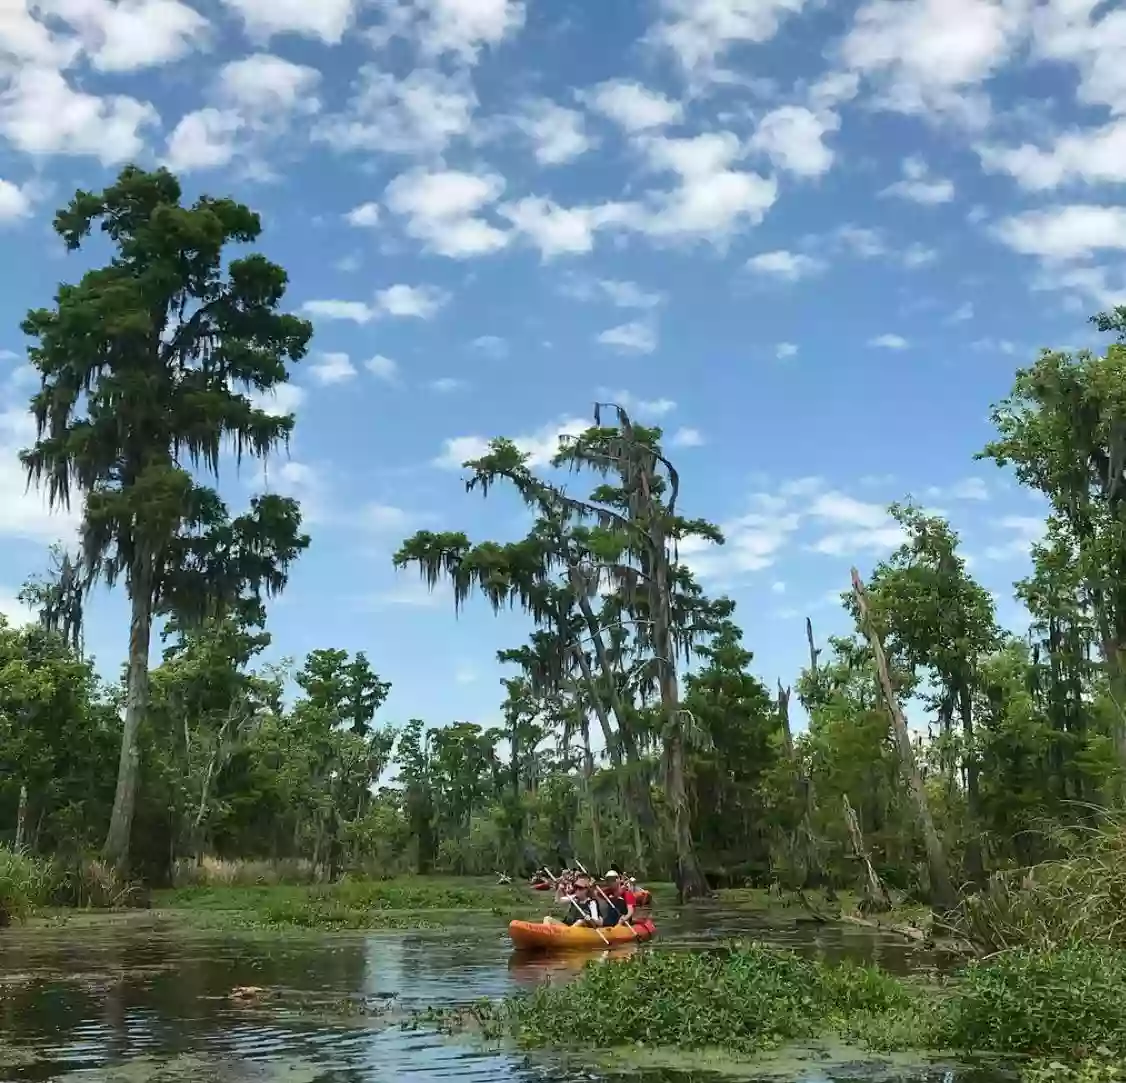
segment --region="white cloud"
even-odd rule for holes
[[[974,315],[974,306],[972,302],[964,302],[950,315],[950,322],[959,323],[968,321],[973,319]]]
[[[224,65],[214,80],[211,104],[183,116],[166,140],[165,162],[175,173],[226,167],[237,158],[243,159],[254,174],[261,177],[273,175],[264,144],[266,140],[284,136],[291,142],[295,137],[290,124],[295,117],[315,114],[321,105],[315,93],[321,77],[316,69],[292,63],[267,53],[259,52]]]
[[[598,287],[615,306],[625,308],[651,309],[659,305],[663,300],[662,294],[645,291],[636,282],[604,279],[598,281]]]
[[[1033,53],[1040,58],[1074,65],[1079,77],[1078,99],[1085,104],[1106,106],[1116,116],[1126,113],[1126,71],[1121,62],[1122,49],[1126,39],[1126,15],[1119,5],[1079,1],[1037,5],[1032,13]]]
[[[1037,256],[1050,261],[1083,260],[1101,250],[1126,251],[1126,207],[1085,204],[1071,204],[1031,210],[1003,219],[994,228],[994,234],[1004,244],[1022,254]]]
[[[885,188],[881,194],[903,199],[922,205],[931,206],[949,202],[954,199],[955,191],[954,183],[947,179],[930,176],[925,162],[916,157],[909,157],[902,162],[902,179]]]
[[[576,300],[588,302],[598,300],[605,300],[616,307],[630,309],[651,310],[662,304],[665,299],[661,293],[647,290],[635,282],[627,280],[605,279],[597,279],[570,273],[565,277],[560,291],[565,295]]]
[[[785,18],[801,11],[805,0],[661,0],[660,5],[663,17],[653,31],[652,38],[658,44],[672,51],[686,70],[692,74],[713,75],[717,63],[731,47],[762,43],[773,38]]]
[[[495,359],[501,359],[508,356],[509,348],[507,341],[496,335],[482,335],[474,339],[470,344],[475,351]]]
[[[452,141],[470,134],[477,99],[466,73],[446,74],[431,69],[417,68],[403,79],[398,79],[382,67],[368,64],[360,69],[348,106],[343,113],[327,117],[314,134],[338,150],[358,150],[407,155],[439,155]]]
[[[20,186],[0,178],[0,224],[11,222],[27,217],[30,213],[32,208],[32,200],[29,188],[25,186]]]
[[[443,394],[451,393],[466,387],[465,381],[456,378],[448,377],[441,377],[428,382],[427,387],[431,390]]]
[[[456,668],[454,676],[455,683],[463,685],[476,682],[479,676],[475,668],[468,664],[463,663]]]
[[[239,145],[238,139],[244,128],[243,118],[238,112],[207,107],[183,116],[168,137],[163,163],[174,172],[183,173],[199,170],[220,168],[229,164],[237,153]]]
[[[59,71],[44,67],[28,66],[17,70],[0,96],[0,135],[18,151],[38,157],[57,155],[96,157],[104,166],[112,166],[140,156],[145,146],[144,131],[158,123],[159,117],[151,104],[123,95],[98,96],[74,90]]]
[[[531,196],[515,202],[503,204],[498,208],[499,214],[508,220],[519,234],[527,238],[540,252],[545,260],[562,255],[575,255],[589,253],[593,248],[597,230],[631,221],[631,209],[628,205],[611,203],[591,206],[563,207],[546,198]]]
[[[1008,61],[1021,42],[1028,6],[1025,0],[867,0],[858,10],[840,51],[846,67],[866,77],[876,88],[875,104],[882,108],[902,113],[944,117],[978,128],[989,118],[989,104],[979,87]]]
[[[523,28],[526,16],[525,0],[409,0],[409,9],[414,18],[413,28],[424,56],[435,58],[450,53],[466,62],[475,62],[483,49],[497,46]]]
[[[394,360],[383,355],[375,355],[364,362],[364,367],[378,379],[388,383],[397,383],[399,378],[399,366]]]
[[[367,202],[357,206],[347,213],[346,220],[351,226],[362,228],[369,228],[377,226],[380,220],[380,205],[375,202]]]
[[[396,284],[376,292],[377,302],[381,311],[392,317],[406,318],[431,319],[449,301],[449,295],[437,288],[426,286],[411,286],[403,284]]]
[[[708,240],[715,244],[725,244],[740,227],[758,224],[777,199],[777,182],[756,173],[730,168],[747,151],[735,133],[723,130],[677,140],[659,135],[638,137],[639,145],[647,157],[649,168],[656,172],[676,174],[679,183],[670,191],[651,194],[648,212],[635,216],[632,225],[652,237],[679,240]]]
[[[545,466],[558,451],[561,436],[577,436],[591,426],[589,421],[577,418],[564,418],[559,421],[550,423],[533,433],[514,437],[513,441],[519,449],[530,456],[529,463],[533,466]],[[433,465],[446,469],[460,469],[465,461],[481,457],[488,452],[489,438],[475,435],[447,439],[439,456],[433,460]]]
[[[833,112],[816,113],[802,106],[786,105],[767,113],[761,120],[751,140],[751,148],[767,155],[776,167],[799,176],[812,177],[820,176],[830,169],[834,156],[833,151],[823,143],[826,135],[839,129],[841,119]]]
[[[839,227],[834,231],[833,238],[853,255],[865,259],[882,257],[888,253],[888,246],[883,236],[878,230],[846,224]]]
[[[243,19],[249,37],[263,39],[288,33],[315,39],[330,45],[339,44],[353,23],[358,5],[357,0],[318,0],[314,4],[303,0],[224,0],[225,4]]]
[[[973,349],[988,352],[999,352],[1007,355],[1011,355],[1015,353],[1016,347],[1014,343],[1008,340],[998,340],[990,338],[977,339],[971,345]]]
[[[759,275],[792,282],[820,273],[826,266],[823,260],[787,250],[775,250],[756,255],[748,260],[746,265],[748,269]]]
[[[1074,130],[1063,134],[1047,149],[1026,143],[1012,148],[984,145],[977,147],[984,170],[1011,175],[1024,190],[1036,192],[1048,191],[1072,182],[1093,185],[1112,183],[1126,183],[1126,119],[1120,118],[1100,128],[1091,130]]]
[[[396,284],[375,292],[373,303],[332,299],[307,301],[302,306],[302,312],[315,318],[353,322],[362,325],[382,317],[430,319],[449,301],[449,295],[436,287]]]
[[[306,391],[300,386],[287,382],[277,386],[268,392],[251,395],[251,402],[258,409],[275,416],[294,414],[306,399]]]
[[[618,79],[599,84],[584,96],[593,109],[614,122],[630,134],[663,127],[681,122],[684,114],[683,105],[658,92],[650,90],[637,82]]]
[[[914,242],[900,255],[900,259],[906,269],[915,269],[929,265],[937,261],[938,255],[937,250]]]
[[[330,352],[320,354],[318,360],[310,368],[313,378],[322,385],[327,386],[347,382],[356,376],[357,370],[350,360],[348,354],[340,352]]]
[[[777,344],[775,351],[776,358],[780,360],[786,360],[796,356],[799,352],[799,348],[796,344],[788,342],[782,342]]]
[[[1029,557],[1032,546],[1042,540],[1046,531],[1046,523],[1044,519],[1030,516],[1006,516],[997,521],[997,527],[1010,535],[1004,542],[987,547],[984,551],[985,558],[990,560],[1007,561]]]
[[[515,122],[517,127],[531,142],[536,160],[542,165],[550,166],[564,164],[579,157],[595,146],[595,142],[585,130],[583,114],[575,110],[566,108],[546,99],[530,102]]]
[[[227,64],[220,70],[217,81],[217,93],[222,100],[259,119],[280,113],[287,114],[295,112],[312,113],[317,111],[321,105],[315,94],[321,80],[321,73],[315,68],[290,62],[268,53],[259,52]]]
[[[632,321],[601,332],[597,337],[597,342],[622,353],[650,354],[657,348],[657,337],[656,330],[651,324],[639,321]]]
[[[510,235],[479,216],[481,212],[497,200],[505,187],[504,179],[495,173],[471,173],[449,170],[429,171],[416,169],[395,178],[386,188],[386,204],[393,213],[405,219],[405,230],[412,238],[422,241],[427,250],[453,258],[464,258],[498,251],[509,243]]]
[[[595,391],[600,401],[620,405],[630,413],[639,417],[650,419],[660,418],[676,409],[676,401],[664,397],[650,400],[637,397],[627,390],[601,387]]]
[[[989,499],[990,493],[988,488],[982,479],[975,477],[968,477],[947,487],[937,486],[931,486],[926,491],[927,498],[935,500],[957,500],[984,501]]]
[[[875,348],[879,348],[891,350],[902,350],[907,348],[909,344],[907,340],[899,335],[891,333],[885,333],[869,340],[868,345]]]
[[[845,556],[860,552],[889,550],[901,544],[904,537],[902,527],[891,518],[883,506],[860,501],[840,492],[830,491],[817,495],[806,514],[830,527],[830,531],[817,540],[812,547],[815,552],[835,556]]]
[[[328,320],[350,321],[359,324],[365,324],[377,318],[379,313],[377,308],[364,302],[329,299],[327,300],[314,300],[306,302],[300,307],[307,316]]]
[[[671,441],[672,446],[685,448],[702,446],[705,442],[703,435],[698,429],[691,427],[680,427],[673,435]]]
[[[396,506],[377,503],[369,503],[362,508],[358,517],[359,523],[365,528],[374,532],[389,532],[402,533],[408,530],[415,517],[403,509]]]
[[[99,72],[121,73],[165,65],[177,60],[208,42],[209,22],[193,8],[175,0],[40,0],[33,8],[40,17],[57,18],[67,23],[74,29],[93,68]]]

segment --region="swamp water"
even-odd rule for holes
[[[0,1082],[15,1083],[384,1083],[399,1080],[512,1083],[699,1083],[736,1079],[788,1083],[1003,1083],[1003,1074],[943,1067],[911,1068],[874,1057],[859,1065],[828,1049],[769,1059],[753,1072],[720,1075],[714,1062],[679,1068],[653,1067],[626,1073],[602,1070],[568,1059],[495,1050],[425,1028],[405,1029],[400,1025],[413,1009],[471,1003],[483,997],[499,997],[544,980],[567,981],[582,963],[582,958],[515,959],[499,921],[476,928],[435,932],[307,935],[186,931],[165,920],[144,924],[128,921],[81,927],[7,929],[0,932]],[[711,906],[661,920],[661,941],[650,950],[685,950],[731,936],[750,937],[830,959],[850,957],[902,972],[931,962],[896,939],[860,928],[765,923],[762,917]]]

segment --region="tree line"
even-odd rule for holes
[[[224,260],[229,246],[258,240],[260,219],[237,201],[202,197],[187,206],[172,174],[129,167],[103,193],[78,192],[54,223],[68,249],[79,249],[97,226],[115,255],[23,321],[40,387],[31,400],[39,435],[21,460],[54,504],[81,503],[81,543],[76,552],[54,549],[50,568],[23,590],[39,621],[25,628],[0,627],[0,836],[19,848],[75,860],[97,852],[121,873],[166,883],[179,862],[219,857],[302,860],[311,875],[514,871],[581,853],[675,881],[686,899],[726,882],[864,888],[871,906],[886,905],[888,886],[946,905],[996,871],[1043,861],[1101,808],[1121,802],[1126,741],[1126,308],[1095,318],[1099,330],[1117,337],[1103,354],[1042,352],[993,411],[996,438],[980,453],[1045,497],[1051,510],[1028,577],[1014,585],[1032,620],[1021,636],[1000,627],[992,596],[972,577],[951,524],[908,501],[890,507],[904,543],[841,596],[855,630],[819,645],[807,620],[809,662],[793,684],[771,690],[754,674],[731,599],[708,596],[679,552],[685,542],[723,544],[719,528],[682,511],[681,481],[656,429],[639,425],[617,404],[597,405],[590,429],[562,441],[551,469],[539,474],[510,439],[465,465],[470,493],[507,485],[528,505],[533,526],[517,541],[472,540],[461,532],[420,532],[402,542],[393,563],[452,586],[456,607],[473,595],[529,615],[532,634],[498,656],[507,667],[499,726],[376,722],[390,689],[363,653],[316,649],[299,665],[263,665],[267,607],[310,542],[296,500],[264,494],[233,514],[213,488],[223,450],[263,458],[284,447],[295,422],[257,405],[307,353],[312,326],[282,310],[287,274],[258,254]],[[92,589],[121,581],[130,601],[129,657],[119,682],[99,681],[82,642],[83,608]],[[908,730],[904,703],[929,720],[925,735]],[[789,723],[794,694],[809,720],[800,734]],[[148,665],[154,628],[165,643],[160,665]]]

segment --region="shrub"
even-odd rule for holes
[[[635,1043],[692,1048],[713,1046],[748,1052],[814,1036],[858,1012],[872,1018],[910,1009],[916,996],[908,986],[875,969],[857,966],[832,966],[755,944],[735,946],[707,953],[641,953],[615,966],[588,965],[576,984],[566,987],[543,986],[532,995],[512,1001],[510,1009],[519,1037],[528,1045],[567,1045],[577,1042],[604,1047]]]
[[[7,925],[13,920],[24,920],[36,906],[42,905],[46,901],[52,882],[52,870],[47,862],[5,847],[0,847],[0,925]]]
[[[971,1051],[1065,1056],[1078,1059],[1100,1047],[1117,1054],[1126,1053],[1126,953],[1087,946],[1049,953],[1017,950],[968,966],[960,977],[945,1012],[944,1037],[951,1047]]]

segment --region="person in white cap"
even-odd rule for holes
[[[607,926],[617,924],[621,921],[628,923],[633,923],[636,906],[636,897],[623,883],[619,873],[612,868],[605,873],[603,878],[604,886],[604,892],[608,899],[612,908],[612,913],[608,915],[609,919],[604,922]]]

